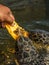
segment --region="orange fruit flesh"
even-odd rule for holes
[[[14,21],[12,25],[10,25],[6,23],[6,25],[5,25],[7,30],[8,30],[9,33],[15,40],[19,38],[19,32],[17,33],[18,32],[15,33],[14,31],[17,31],[18,27],[20,29],[23,34],[23,36],[28,37],[28,32],[26,31],[21,27]]]

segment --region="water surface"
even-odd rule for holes
[[[49,4],[48,6],[49,2],[48,0],[0,0],[0,3],[5,5],[9,7],[12,11],[15,17],[17,23],[28,31],[37,30],[37,29],[42,30],[48,31],[49,33]],[[14,55],[13,54],[9,52],[11,48],[12,50],[15,46],[14,42],[15,44],[15,42],[9,34],[6,29],[2,29],[1,27],[0,32],[0,49],[1,53],[3,53],[4,54],[5,53],[5,55],[12,57],[10,58],[12,59]],[[2,52],[3,50],[4,52]],[[11,56],[11,54],[12,54],[12,55]],[[0,59],[1,59],[1,58],[0,57]]]

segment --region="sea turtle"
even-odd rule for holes
[[[49,32],[46,31],[43,31],[43,30],[33,30],[33,31],[26,31],[23,28],[18,25],[17,24],[15,25],[15,23],[14,23],[14,28],[13,25],[12,26],[8,25],[6,27],[11,35],[13,36],[14,39],[16,40],[16,43],[15,43],[15,53],[14,54],[15,54],[15,59],[17,59],[15,60],[16,61],[16,65],[49,65]],[[10,65],[9,63],[8,65]],[[11,64],[12,65],[12,63]],[[16,60],[17,60],[17,61]],[[7,64],[6,64],[7,65]],[[14,65],[14,64],[13,64]]]
[[[30,32],[28,31],[29,32],[28,38],[23,36],[21,34],[20,37],[16,40],[16,43],[15,43],[15,51],[17,51],[15,52],[15,58],[17,60],[17,62],[16,61],[14,62],[14,60],[12,61],[12,59],[8,59],[4,61],[7,61],[5,64],[2,65],[49,65],[49,32],[46,31],[43,31],[43,30],[33,30],[33,31],[30,31]],[[9,63],[7,63],[8,61]],[[19,62],[17,63],[17,62]],[[9,52],[8,52],[9,53]],[[16,62],[16,63],[15,62]],[[7,64],[6,64],[7,63]]]
[[[48,32],[41,30],[34,30],[30,32],[29,33],[28,38],[24,37],[21,35],[18,39],[16,43],[16,49],[15,47],[16,51],[16,57],[19,63],[19,65],[49,65],[49,32]]]

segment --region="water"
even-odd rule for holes
[[[37,0],[20,0],[22,1],[18,0],[0,0],[0,4],[1,3],[11,8],[11,10],[12,10],[16,20],[19,24],[20,25],[26,29],[30,30],[37,29],[41,29],[49,31],[48,27],[49,29],[49,19],[48,21],[49,17],[48,19],[49,15],[47,14],[49,14],[48,10],[49,12],[48,1],[49,0],[45,1],[47,0],[39,0],[41,1]]]
[[[48,4],[49,4],[49,1],[48,0],[40,0],[40,1],[39,0],[0,0],[0,3],[6,5],[6,6],[10,7],[15,17],[16,20],[19,25],[26,29],[27,31],[33,31],[33,30],[36,30],[38,29],[43,31],[44,30],[44,31],[48,31],[49,32],[49,20],[48,19],[49,19],[49,5]],[[0,54],[0,59],[2,60],[0,61],[1,62],[0,64],[2,64],[2,65],[7,65],[7,63],[11,63],[14,64],[15,62],[14,61],[16,59],[14,57],[15,56],[15,42],[12,38],[8,33],[6,29],[0,29],[0,52],[2,53]],[[4,60],[8,60],[6,62],[4,62]],[[26,41],[25,38],[23,42],[24,43],[24,41]],[[1,56],[2,56],[2,59],[1,59]],[[28,41],[26,43],[28,43]],[[5,57],[5,59],[3,59]],[[2,64],[2,62],[4,63]],[[39,58],[38,59],[39,60]],[[40,49],[41,50],[41,49]],[[37,53],[38,54],[38,53]],[[3,56],[2,55],[3,55]],[[35,61],[36,62],[36,61]],[[6,64],[5,63],[6,63]],[[15,65],[16,65],[16,64]],[[41,64],[42,65],[42,64]]]

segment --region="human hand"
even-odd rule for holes
[[[0,27],[5,27],[5,23],[7,23],[11,25],[15,19],[10,9],[7,7],[3,5],[0,5]]]

